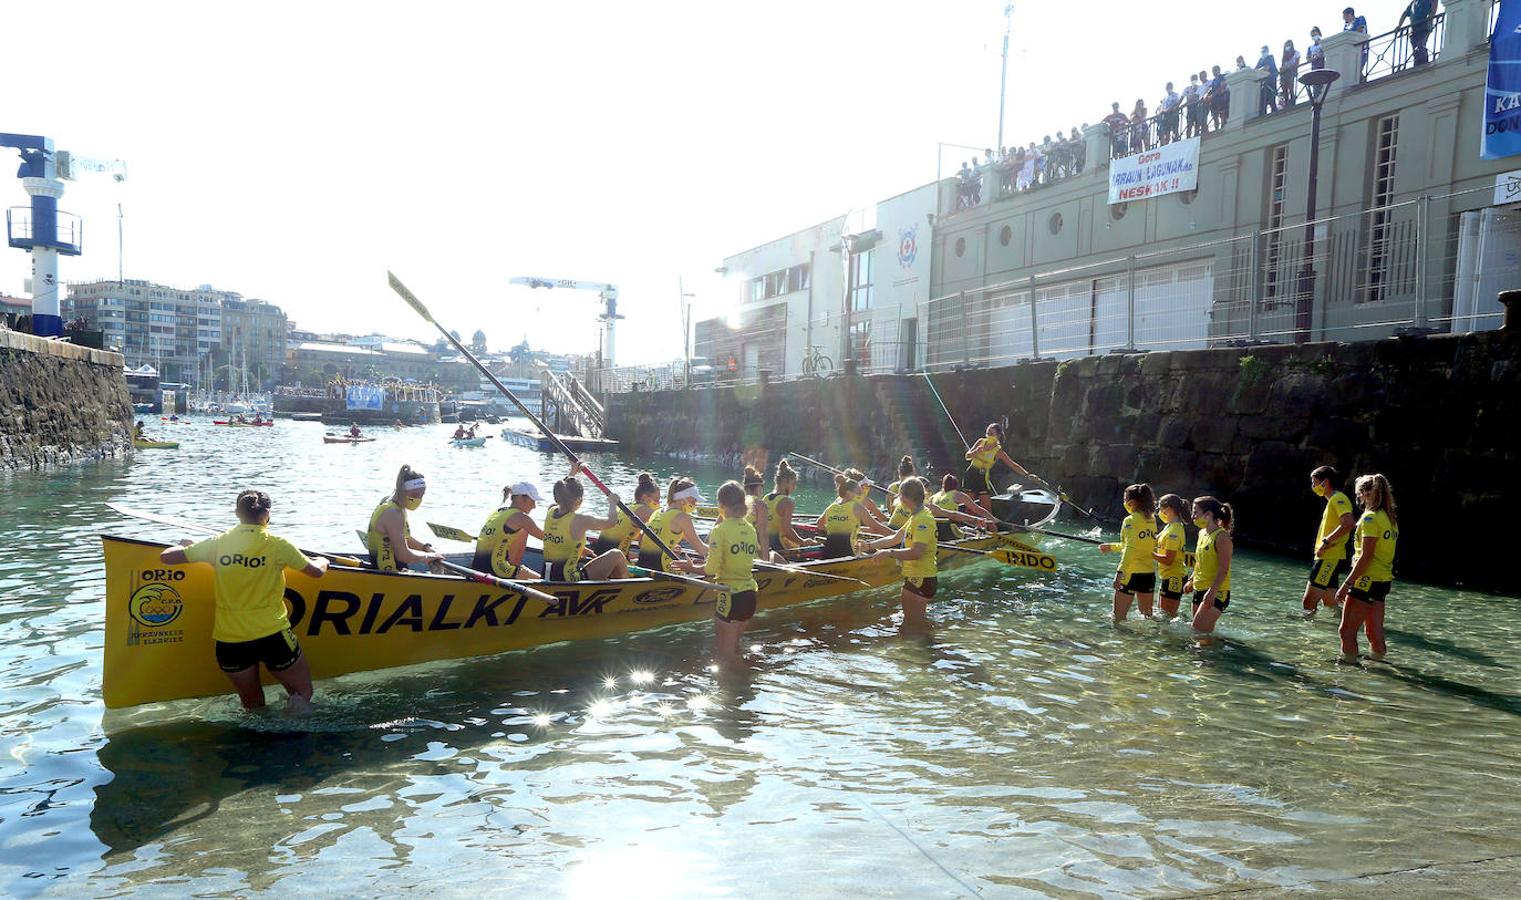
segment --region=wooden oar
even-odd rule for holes
[[[140,519],[209,535],[218,535],[224,533],[225,529],[219,529],[177,518],[148,512],[114,503],[108,503],[108,508],[126,517]],[[326,558],[340,565],[357,568],[362,566],[362,561],[352,557],[300,549],[306,556],[318,556]]]
[[[418,298],[392,273],[388,271],[388,278],[391,288],[426,321],[434,325],[450,344],[484,376],[564,455],[607,497],[612,498],[613,493],[542,420],[446,328],[436,320]],[[659,536],[620,499],[616,505],[666,557],[676,558],[677,554],[668,547]],[[713,583],[698,579],[661,572],[651,572],[652,576],[694,585],[713,588]]]
[[[427,526],[437,536],[441,538],[466,543],[474,543],[478,537],[455,527],[428,522]]]
[[[822,469],[836,475],[844,475],[843,470],[838,469],[829,465],[796,452],[789,452],[788,455]],[[885,495],[889,497],[893,496],[891,492],[884,486],[878,484],[873,481],[871,487],[882,492]]]
[[[756,559],[753,564],[754,568],[786,572],[814,577],[819,577],[831,580],[855,582],[869,588],[870,584],[860,579],[810,570],[797,566],[766,562]]]
[[[550,603],[559,603],[559,598],[545,592],[529,587],[523,581],[504,579],[445,560],[441,559],[436,562],[440,567],[475,582],[484,583],[521,593],[529,597]]]
[[[942,544],[937,548],[953,552],[967,553],[990,557],[1004,564],[1050,572],[1056,571],[1057,565],[1055,558],[1048,554],[1027,551],[1010,548],[1001,548],[993,550],[982,550],[958,546],[951,544]]]

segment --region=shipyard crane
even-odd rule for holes
[[[60,284],[58,278],[58,255],[77,256],[82,252],[82,221],[78,216],[57,210],[57,202],[64,192],[64,182],[89,173],[111,174],[118,183],[126,179],[126,164],[119,160],[103,160],[55,150],[52,139],[44,136],[0,133],[0,146],[19,150],[22,162],[17,174],[31,200],[30,207],[12,207],[6,211],[8,246],[31,251],[33,276],[31,280],[33,333],[48,337],[62,335]]]
[[[614,365],[615,341],[615,325],[617,320],[627,318],[617,312],[618,288],[612,284],[566,279],[550,279],[529,276],[510,278],[509,284],[524,285],[530,288],[563,288],[573,290],[586,290],[597,291],[605,307],[598,319],[606,324],[606,335],[603,365],[610,368]]]

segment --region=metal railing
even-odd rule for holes
[[[1405,71],[1410,68],[1435,62],[1443,45],[1446,15],[1444,11],[1421,23],[1410,23],[1370,38],[1364,46],[1361,80],[1365,83]]]
[[[546,367],[542,369],[540,380],[541,392],[541,403],[547,408],[551,403],[554,407],[558,424],[551,426],[585,437],[601,437],[604,429],[605,416],[602,405],[591,397],[590,393],[570,374],[559,376]]]

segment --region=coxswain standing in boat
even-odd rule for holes
[[[901,483],[898,498],[909,518],[898,532],[867,544],[878,555],[890,557],[901,562],[904,580],[900,597],[906,625],[927,622],[927,603],[936,593],[938,568],[937,563],[938,544],[934,516],[925,508],[926,492],[924,482],[917,478],[908,478]]]
[[[796,508],[791,495],[798,485],[798,475],[786,460],[782,459],[777,464],[773,479],[773,490],[762,498],[768,512],[767,545],[773,554],[784,557],[787,550],[802,546],[804,542],[795,529],[793,523],[793,515]]]
[[[758,588],[752,568],[760,547],[756,529],[746,518],[751,505],[743,487],[733,480],[723,483],[717,492],[720,520],[708,535],[708,553],[705,563],[681,562],[679,568],[692,573],[704,572],[728,591],[716,601],[714,619],[717,657],[722,660],[738,659],[740,642],[748,622],[756,612]]]
[[[310,559],[287,540],[267,533],[271,500],[265,492],[246,490],[238,495],[235,510],[240,524],[223,534],[197,542],[181,541],[181,546],[165,549],[159,556],[164,565],[205,564],[212,565],[215,602],[213,634],[216,661],[234,687],[245,709],[259,709],[266,705],[259,669],[262,663],[287,692],[287,712],[298,713],[308,710],[313,691],[310,667],[291,628],[284,599],[286,567],[316,579],[329,569],[326,558]]]
[[[479,531],[471,567],[477,571],[488,571],[501,579],[534,580],[541,578],[541,574],[522,564],[528,537],[533,536],[543,541],[544,533],[529,515],[543,499],[536,486],[529,482],[518,482],[503,489],[503,504],[490,515]]]
[[[628,558],[634,539],[641,533],[638,528],[621,509],[615,509],[618,524],[602,530],[590,545],[592,555],[600,555],[616,548]],[[642,522],[648,523],[652,515],[659,510],[659,488],[650,472],[639,473],[634,493],[635,504],[632,508],[634,515]]]
[[[568,582],[625,578],[628,574],[628,561],[621,551],[612,549],[594,557],[584,559],[587,530],[609,528],[617,523],[620,498],[615,494],[608,494],[608,515],[602,519],[577,513],[584,500],[584,489],[575,473],[581,470],[577,464],[571,474],[555,483],[551,491],[555,502],[546,513],[543,541],[546,580]]]
[[[431,544],[420,542],[411,536],[407,513],[420,507],[426,491],[425,478],[409,465],[403,465],[398,473],[394,493],[381,501],[372,513],[367,530],[366,542],[375,568],[381,571],[398,571],[420,565],[425,566],[442,559],[443,555],[434,551]]]
[[[968,463],[962,483],[963,489],[977,498],[977,503],[987,516],[992,516],[991,497],[996,491],[992,477],[992,470],[998,462],[1002,462],[1022,477],[1030,477],[1028,470],[1010,458],[1002,448],[1004,429],[999,423],[988,423],[984,436],[967,450],[965,456]]]
[[[671,550],[678,552],[683,541],[702,558],[706,558],[708,547],[696,531],[693,516],[697,506],[706,501],[690,477],[678,476],[668,486],[666,507],[650,516],[647,525]],[[637,565],[645,569],[672,572],[674,560],[651,541],[647,547],[642,541]]]

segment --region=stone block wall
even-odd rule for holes
[[[1399,501],[1402,532],[1399,569],[1401,576],[1514,591],[1517,583],[1500,548],[1502,506],[1520,500],[1515,431],[1521,408],[1521,340],[1491,332],[1346,344],[1334,343],[1117,355],[934,375],[935,385],[970,440],[990,421],[1008,421],[1008,453],[1108,519],[1119,520],[1121,490],[1130,483],[1147,480],[1160,493],[1219,495],[1237,508],[1239,537],[1244,544],[1309,556],[1321,501],[1308,491],[1308,472],[1317,465],[1332,464],[1349,476],[1378,471],[1389,476]],[[919,375],[807,380],[774,385],[613,395],[608,404],[610,434],[632,451],[670,453],[739,466],[746,462],[772,465],[789,450],[835,464],[856,464],[875,477],[887,476],[903,452],[938,473],[963,469],[961,442]]]
[[[0,469],[38,469],[79,461],[131,453],[132,410],[123,373],[123,357],[117,353],[91,349],[11,331],[0,331]]]

